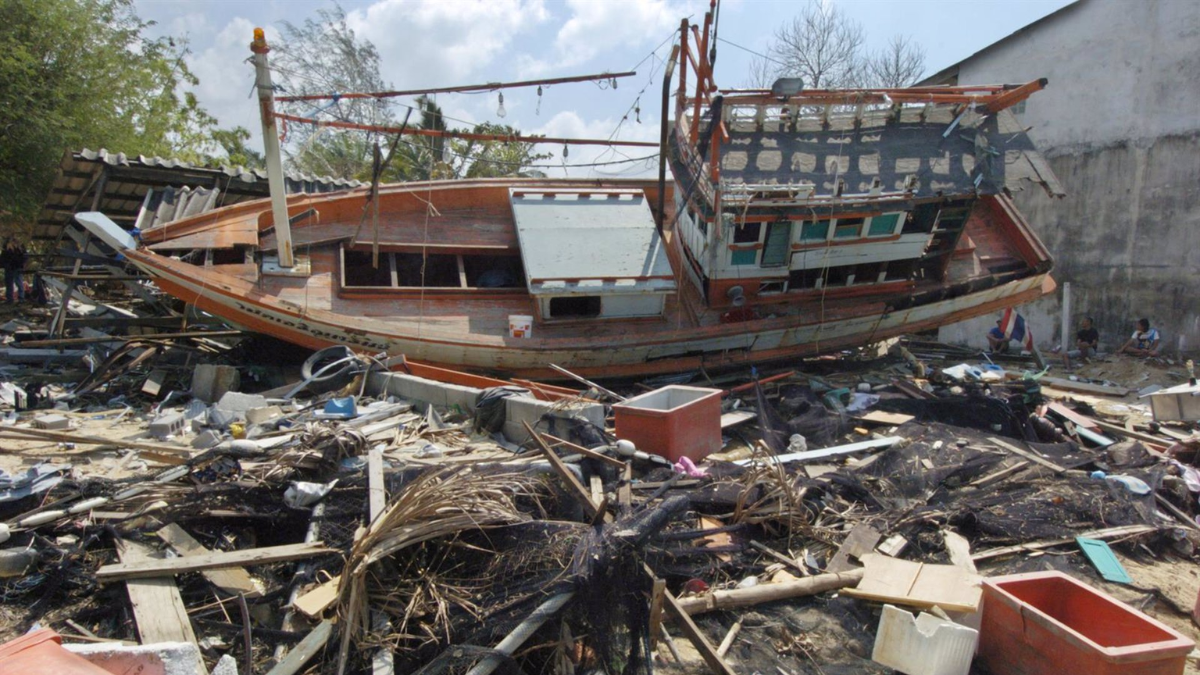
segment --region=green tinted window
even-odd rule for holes
[[[757,261],[758,250],[754,249],[750,249],[748,250],[736,250],[732,252],[731,263],[733,265],[754,265]]]
[[[900,216],[897,212],[873,217],[869,229],[869,236],[882,236],[891,235],[894,231]]]
[[[801,241],[822,241],[826,239],[829,225],[829,221],[817,221],[815,222],[805,222],[802,227],[801,236]]]

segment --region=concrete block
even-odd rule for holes
[[[580,402],[565,404],[561,402],[551,403],[528,397],[518,396],[513,396],[505,399],[506,413],[506,422],[516,422],[519,426],[521,422],[527,422],[532,426],[537,424],[545,414],[550,414],[555,417],[566,419],[576,416],[582,417],[599,426],[603,426],[604,420],[604,406],[598,403],[592,403]]]
[[[187,642],[165,642],[147,645],[115,645],[111,643],[83,644],[64,644],[64,648],[82,657],[98,667],[111,673],[136,673],[140,675],[203,675],[207,672],[197,646]]]
[[[253,408],[246,411],[246,418],[249,423],[254,424],[262,424],[279,417],[283,416],[282,408],[272,405],[258,408]]]
[[[46,415],[41,415],[33,419],[32,423],[35,428],[50,430],[59,430],[70,429],[70,421],[66,416],[51,414]]]
[[[182,413],[176,412],[164,415],[159,417],[150,423],[149,431],[151,435],[160,440],[164,440],[168,437],[178,435],[184,431],[187,425],[187,421]]]
[[[197,435],[193,440],[191,444],[193,448],[204,450],[210,449],[220,443],[222,436],[218,431],[212,430],[205,430]]]
[[[245,394],[233,391],[230,391],[223,394],[215,405],[216,409],[237,413],[244,417],[249,410],[256,408],[267,407],[267,401],[265,397],[257,394]]]
[[[232,366],[203,364],[197,366],[194,371],[191,386],[191,392],[193,396],[207,403],[212,403],[219,400],[228,392],[237,390],[240,386],[240,372]]]
[[[481,390],[473,387],[450,384],[439,384],[445,393],[446,403],[447,408],[457,406],[464,412],[469,414],[474,412],[475,408],[475,402]]]

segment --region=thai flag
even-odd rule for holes
[[[1005,310],[1002,320],[1001,328],[1005,336],[1010,340],[1016,340],[1022,343],[1024,349],[1031,352],[1033,351],[1033,340],[1031,331],[1027,325],[1023,316],[1022,316],[1011,308]]]

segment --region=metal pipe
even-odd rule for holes
[[[269,50],[263,29],[255,28],[251,49],[256,70],[256,88],[258,93],[268,179],[274,225],[278,247],[279,265],[283,268],[292,268],[294,264],[293,246],[287,210],[284,179],[279,138],[274,110],[274,93],[267,55]]]

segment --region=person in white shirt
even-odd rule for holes
[[[1149,319],[1143,318],[1137,321],[1137,329],[1121,348],[1117,352],[1136,356],[1151,357],[1158,356],[1161,337],[1157,329],[1151,329]]]

